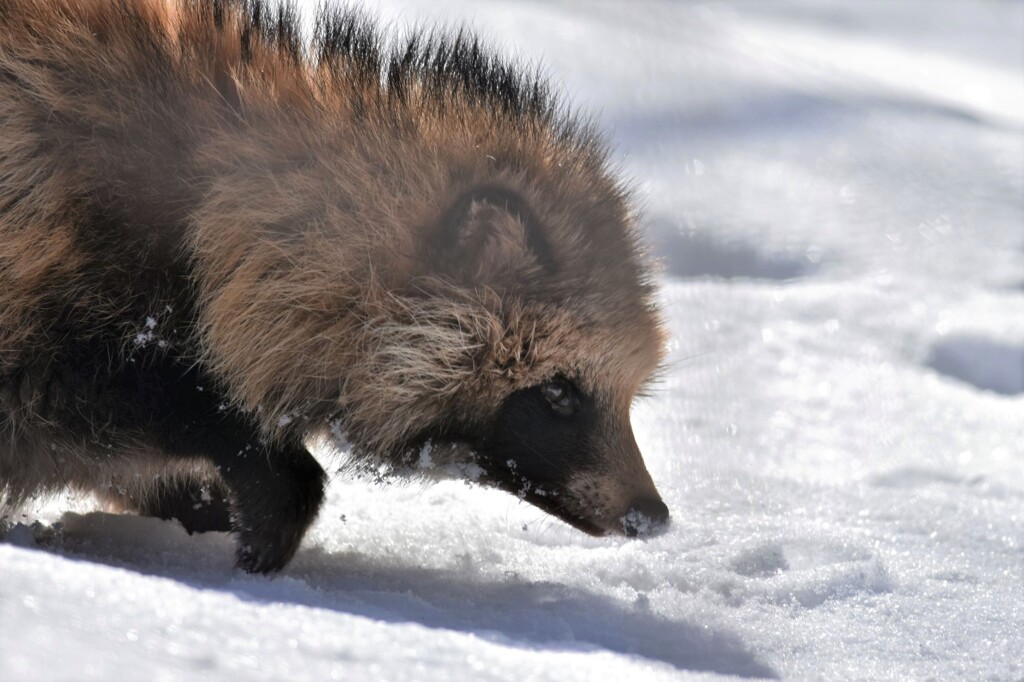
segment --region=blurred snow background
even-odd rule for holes
[[[721,675],[877,679],[1021,679],[1024,645],[1024,3],[1011,1],[693,3],[409,2],[369,4],[397,28],[416,23],[469,24],[506,52],[541,62],[574,102],[596,114],[645,208],[645,227],[664,265],[664,305],[672,333],[671,369],[660,391],[634,411],[634,426],[650,470],[674,515],[670,532],[648,542],[588,538],[509,496],[455,482],[381,488],[365,481],[335,480],[328,504],[293,564],[275,580],[233,572],[230,543],[223,534],[188,537],[176,523],[96,513],[65,500],[29,511],[0,548],[0,680],[406,679],[485,680],[705,679]]]

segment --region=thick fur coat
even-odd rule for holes
[[[180,519],[190,530],[231,529],[239,536],[239,565],[254,571],[278,570],[290,559],[322,500],[324,472],[305,448],[308,441],[342,429],[356,455],[396,463],[424,442],[465,444],[491,483],[520,495],[589,532],[641,532],[645,522],[668,517],[635,446],[629,422],[630,403],[658,365],[662,343],[648,273],[635,239],[631,207],[592,129],[561,109],[541,82],[485,52],[467,35],[419,34],[388,44],[359,13],[323,10],[306,42],[290,9],[239,0],[3,0],[0,4],[0,504],[11,508],[36,493],[72,488],[93,492],[126,509]]]

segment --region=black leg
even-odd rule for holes
[[[294,555],[308,527],[315,518],[323,499],[326,474],[302,444],[294,442],[272,443],[263,438],[245,416],[219,407],[219,401],[192,395],[187,406],[177,403],[176,419],[165,420],[156,433],[161,445],[170,456],[204,457],[214,465],[220,475],[229,502],[230,526],[238,541],[237,562],[239,567],[249,572],[263,573],[281,570]]]
[[[0,392],[0,414],[7,415],[13,400],[59,426],[69,439],[102,444],[93,456],[108,458],[111,444],[140,441],[163,454],[170,470],[180,459],[192,464],[198,459],[211,463],[218,470],[207,500],[199,486],[210,481],[163,482],[148,500],[125,499],[125,494],[107,492],[106,497],[148,515],[180,519],[189,531],[231,529],[238,539],[238,565],[249,572],[279,571],[293,556],[307,528],[315,518],[324,495],[325,473],[296,436],[292,441],[266,441],[251,416],[235,409],[216,389],[217,382],[198,364],[180,359],[156,344],[133,345],[131,359],[111,371],[110,359],[122,352],[121,344],[112,349],[104,338],[77,345],[63,356],[32,364],[32,371],[17,380],[16,393],[12,381],[5,381]],[[134,456],[128,454],[123,462],[130,476]]]
[[[216,453],[213,458],[231,495],[232,507],[232,527],[238,539],[237,565],[247,571],[262,573],[280,570],[291,560],[308,527],[315,518],[324,497],[325,472],[302,445],[276,447],[251,442],[238,451]]]

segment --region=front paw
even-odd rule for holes
[[[235,532],[238,544],[236,554],[236,566],[249,573],[270,573],[280,571],[294,556],[309,524],[282,524],[267,525],[257,528],[240,528]]]
[[[315,518],[323,501],[325,476],[322,469],[309,457],[314,467],[302,466],[267,472],[258,485],[246,486],[237,492],[234,502],[232,527],[238,541],[237,566],[250,573],[267,573],[279,571],[292,559],[309,527]]]

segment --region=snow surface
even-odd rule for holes
[[[588,538],[508,495],[459,483],[382,487],[363,480],[334,480],[325,509],[293,563],[276,579],[233,572],[230,539],[221,533],[189,537],[176,523],[98,513],[84,500],[30,509],[0,547],[0,680],[234,679],[663,680],[739,675],[790,678],[937,679],[1024,679],[1024,49],[1024,3],[1005,1],[897,3],[810,1],[737,4],[384,3],[373,7],[398,27],[414,22],[469,23],[506,50],[542,62],[575,101],[596,112],[645,206],[646,225],[665,266],[663,299],[672,334],[671,368],[660,390],[633,413],[638,440],[675,520],[668,533],[646,541]]]

